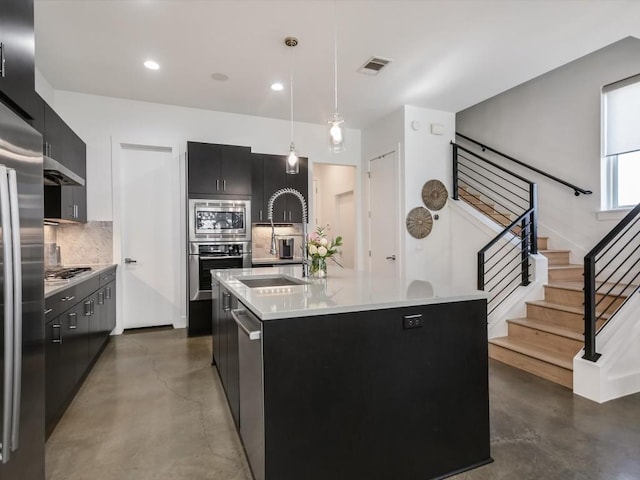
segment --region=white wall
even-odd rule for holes
[[[51,106],[53,106],[55,102],[55,90],[37,68],[35,68],[35,89],[38,94]]]
[[[287,152],[290,141],[290,123],[287,121],[121,99],[56,90],[54,108],[65,121],[87,143],[88,220],[112,220],[113,216],[111,201],[111,137],[134,143],[147,143],[176,144],[185,147],[188,140],[224,144],[250,146],[254,152],[275,154]],[[315,163],[329,163],[360,166],[360,130],[347,129],[346,134],[349,141],[349,147],[346,152],[338,155],[329,153],[326,126],[301,123],[295,123],[295,142],[300,155],[309,157],[311,172]]]
[[[552,248],[568,248],[578,252],[578,257],[590,250],[617,222],[619,218],[598,221],[597,213],[601,207],[601,197],[605,194],[601,189],[601,86],[640,73],[640,39],[629,37],[529,81],[457,114],[456,120],[458,131],[501,151],[577,185],[593,191],[593,195],[575,197],[570,189],[529,171],[512,167],[519,173],[537,183],[539,187],[539,218],[542,233],[552,236]]]
[[[413,279],[419,279],[447,283],[451,282],[451,241],[450,214],[447,205],[437,213],[440,219],[434,222],[431,234],[423,240],[416,240],[408,234],[405,226],[406,216],[413,207],[424,206],[421,194],[423,185],[429,180],[438,179],[450,190],[451,180],[451,141],[455,132],[455,114],[412,106],[404,106],[363,131],[363,170],[367,169],[366,164],[369,160],[393,150],[398,151],[401,184],[400,197],[400,216],[396,231],[400,243],[401,275]],[[440,124],[443,128],[443,135],[431,134],[431,124]]]

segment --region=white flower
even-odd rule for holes
[[[320,241],[320,243],[322,246],[326,246],[328,244],[328,240],[326,238],[322,238]]]
[[[326,247],[322,246],[321,246],[317,248],[317,253],[322,257],[324,257],[327,253],[328,251]]]
[[[309,254],[313,255],[317,254],[319,250],[315,245],[311,244],[310,244],[308,248],[309,252]],[[325,251],[326,253],[326,248]]]

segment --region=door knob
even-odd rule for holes
[[[125,264],[132,264],[137,263],[137,260],[127,257],[125,259]]]
[[[395,261],[396,259],[396,255],[394,254],[395,255],[387,256],[386,259]]]

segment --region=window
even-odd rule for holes
[[[623,208],[633,206],[640,202],[640,138],[640,74],[603,87],[603,155],[607,164],[607,190],[605,208]]]

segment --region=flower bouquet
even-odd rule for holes
[[[327,238],[327,233],[328,227],[317,227],[315,232],[309,236],[306,247],[308,252],[308,255],[311,260],[309,271],[311,276],[321,278],[326,277],[327,269],[327,259],[330,258],[336,263],[341,266],[336,260],[332,258],[334,254],[339,253],[338,247],[342,245],[342,237],[338,236],[330,242]]]

